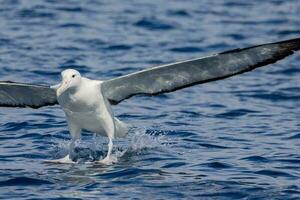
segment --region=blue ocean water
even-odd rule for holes
[[[113,108],[117,117],[135,126],[128,137],[115,142],[114,155],[118,157],[118,163],[108,166],[89,164],[84,162],[74,165],[56,165],[42,163],[46,159],[53,159],[65,155],[70,138],[63,112],[57,105],[36,110],[29,109],[0,108],[0,199],[183,199],[300,199],[300,57],[298,53],[278,63],[229,79],[192,87],[172,93],[155,97],[134,97]],[[143,1],[133,0],[125,1],[117,0],[111,1],[35,0],[31,1],[13,0],[2,0],[0,9],[0,80],[6,80],[51,85],[60,81],[60,71],[69,68],[75,68],[85,76],[95,79],[107,79],[153,66],[207,55],[235,48],[293,38],[300,36],[300,2],[296,0],[265,0],[241,1],[237,0]],[[107,152],[107,139],[85,132],[76,149],[76,159],[83,161],[100,158]]]

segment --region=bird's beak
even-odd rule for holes
[[[61,85],[61,83],[57,84],[49,87],[52,89],[57,90]]]
[[[63,82],[57,85],[54,86],[57,86],[56,90],[57,96],[59,96],[67,90],[68,86],[69,85],[67,81],[61,81]]]

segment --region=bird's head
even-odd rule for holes
[[[56,86],[52,86],[57,90],[57,96],[59,96],[63,93],[67,91],[71,92],[76,90],[80,84],[81,82],[81,76],[79,72],[73,69],[68,69],[61,72],[61,74],[62,80],[60,84]]]

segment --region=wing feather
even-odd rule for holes
[[[56,94],[55,90],[47,86],[34,85],[19,83],[12,82],[6,81],[8,82],[0,82],[0,106],[3,107],[25,107],[38,108],[44,106],[52,105],[57,104],[57,101]]]
[[[169,92],[188,87],[194,85],[222,79],[246,72],[275,62],[282,59],[300,49],[300,38],[290,40],[260,45],[242,49],[235,49],[207,57],[194,59],[160,66],[147,69],[130,74],[105,81],[101,85],[101,90],[104,95],[112,104],[116,104],[132,96],[140,94],[150,95],[154,95],[162,93]]]

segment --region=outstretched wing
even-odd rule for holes
[[[25,107],[38,108],[44,106],[57,104],[57,101],[56,94],[55,90],[47,86],[32,85],[20,83],[10,82],[0,82],[0,106],[3,107]]]
[[[113,104],[117,104],[123,100],[135,95],[141,94],[154,95],[167,92],[171,92],[176,90],[194,85],[222,79],[249,71],[259,67],[273,63],[287,56],[300,49],[300,38],[296,39],[260,45],[242,49],[237,49],[228,51],[207,57],[189,60],[146,69],[141,71],[112,79],[103,82],[101,88],[103,95]]]

